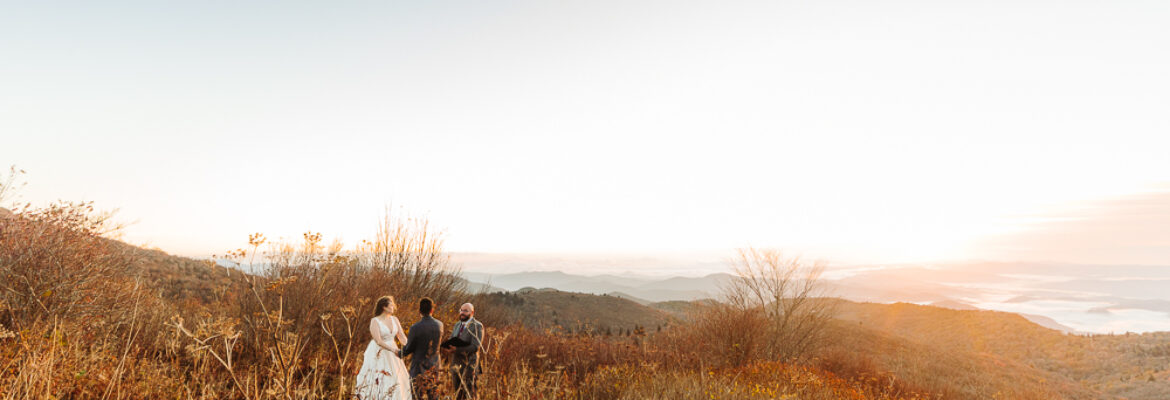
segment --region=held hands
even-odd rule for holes
[[[398,348],[388,348],[382,347],[380,346],[376,354],[376,356],[380,357],[382,352],[388,352],[396,355],[400,357],[401,359],[402,354],[402,350]]]

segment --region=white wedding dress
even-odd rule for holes
[[[363,362],[355,384],[354,399],[367,400],[411,400],[411,386],[409,372],[404,362],[399,356],[380,346],[372,339],[364,353]],[[401,325],[396,317],[392,317],[392,326],[388,326],[376,317],[374,321],[379,325],[382,339],[393,344],[398,332],[402,330]]]

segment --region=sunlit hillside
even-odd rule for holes
[[[0,312],[0,352],[8,363],[0,372],[0,399],[90,398],[301,399],[347,398],[369,333],[363,327],[373,297],[391,293],[407,306],[424,295],[440,301],[437,317],[451,325],[457,304],[472,301],[488,330],[484,344],[481,399],[565,398],[570,399],[764,399],[790,397],[806,399],[1097,399],[1162,399],[1170,390],[1170,334],[1116,335],[1072,335],[1043,327],[1016,314],[904,304],[861,303],[820,297],[782,299],[781,304],[801,299],[828,319],[812,336],[781,336],[803,331],[796,325],[773,331],[772,303],[744,308],[710,300],[648,303],[615,296],[530,288],[509,292],[469,291],[436,242],[423,241],[424,226],[387,219],[380,235],[349,254],[338,244],[326,246],[321,235],[307,233],[299,243],[269,243],[259,234],[229,258],[242,264],[261,257],[267,263],[247,266],[254,273],[135,247],[100,236],[104,220],[94,217],[86,206],[66,205],[15,213],[0,220],[0,269],[5,283]],[[405,305],[395,313],[408,325],[418,317]],[[788,348],[787,340],[810,339],[808,348]]]
[[[1067,388],[1079,385],[1105,395],[1134,399],[1154,399],[1164,397],[1170,390],[1170,332],[1112,335],[1072,335],[1041,327],[1015,314],[990,311],[959,311],[907,304],[884,305],[849,303],[842,307],[841,320],[855,322],[859,328],[881,331],[890,336],[932,346],[936,352],[964,353],[993,359],[996,365],[1005,364],[1037,372],[1016,375],[1020,385],[1031,375],[1049,387]]]

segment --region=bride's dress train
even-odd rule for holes
[[[402,359],[397,355],[379,346],[375,341],[371,340],[364,353],[362,366],[355,382],[354,399],[367,400],[411,400],[411,386],[409,372]],[[388,326],[378,319],[374,318],[380,327],[381,336],[387,341],[393,343],[395,337],[402,328],[396,317],[392,317],[392,326]]]

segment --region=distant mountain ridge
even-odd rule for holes
[[[719,273],[698,277],[665,277],[658,279],[646,277],[627,277],[615,275],[602,275],[590,276],[569,274],[558,271],[532,271],[497,275],[478,273],[464,273],[463,277],[472,283],[494,287],[509,291],[516,291],[526,287],[537,288],[552,288],[560,291],[604,295],[608,294],[627,298],[643,304],[667,301],[689,301],[713,298],[717,298],[722,287],[731,280],[736,278],[733,274]]]

